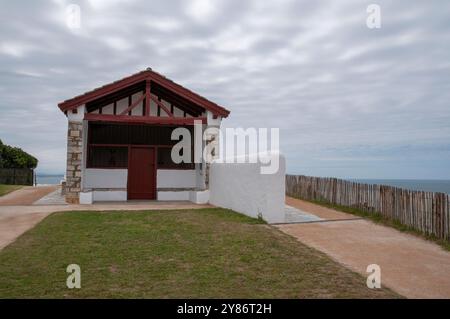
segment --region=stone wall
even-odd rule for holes
[[[79,204],[79,194],[81,190],[81,176],[82,154],[82,122],[73,122],[69,121],[68,127],[67,146],[67,160],[66,183],[66,195],[65,193],[66,202],[72,204]]]

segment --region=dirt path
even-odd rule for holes
[[[355,216],[330,209],[303,201],[287,198],[287,204],[323,218],[335,220],[314,223],[276,225],[280,230],[295,237],[302,242],[325,253],[343,265],[366,276],[366,269],[369,264],[378,264],[381,268],[381,280],[382,284],[409,298],[450,298],[450,252],[444,250],[438,245],[415,236],[400,232],[392,228],[379,225],[365,219],[353,220],[344,220]]]
[[[35,187],[31,186],[26,186],[20,189],[0,197],[0,206],[15,205],[30,205],[34,202],[57,189],[57,185],[52,185],[50,186],[39,186]]]

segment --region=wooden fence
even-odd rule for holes
[[[384,185],[364,184],[332,178],[325,178],[290,175],[286,175],[286,195],[307,200],[317,200],[339,205],[357,208],[368,213],[377,213],[388,219],[398,221],[405,225],[429,235],[433,235],[441,239],[450,240],[450,198],[448,194],[431,192],[415,191]]]
[[[0,184],[23,185],[34,185],[34,173],[33,169],[22,168],[18,169],[12,168],[0,168]]]

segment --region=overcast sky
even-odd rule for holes
[[[450,1],[316,1],[247,1],[243,0],[181,1],[94,0],[90,1],[16,1],[0,0],[0,137],[4,143],[18,146],[38,157],[40,172],[65,172],[67,120],[57,107],[58,102],[143,69],[148,66],[230,110],[230,117],[223,122],[227,127],[280,127],[281,149],[286,155],[288,172],[322,176],[373,178],[413,178],[450,179]],[[366,6],[375,2],[381,6],[381,29],[368,29]],[[71,2],[81,7],[81,24],[79,29],[68,28],[66,9]]]

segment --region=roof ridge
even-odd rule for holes
[[[62,111],[73,108],[76,104],[76,100],[82,100],[78,102],[81,104],[85,103],[89,100],[88,97],[90,95],[98,92],[109,87],[119,84],[124,81],[130,80],[143,74],[149,73],[150,78],[153,74],[160,77],[165,81],[169,82],[179,89],[184,91],[186,95],[192,95],[191,98],[197,98],[201,100],[195,103],[199,103],[202,101],[208,104],[213,108],[219,108],[219,113],[221,113],[225,116],[229,115],[229,111],[225,108],[221,106],[216,103],[211,101],[197,93],[177,83],[171,79],[160,73],[155,71],[150,67],[145,68],[145,69],[124,77],[120,79],[105,84],[71,98],[58,103],[58,105]],[[83,100],[83,96],[87,100],[85,101]],[[97,98],[96,96],[91,99]]]

